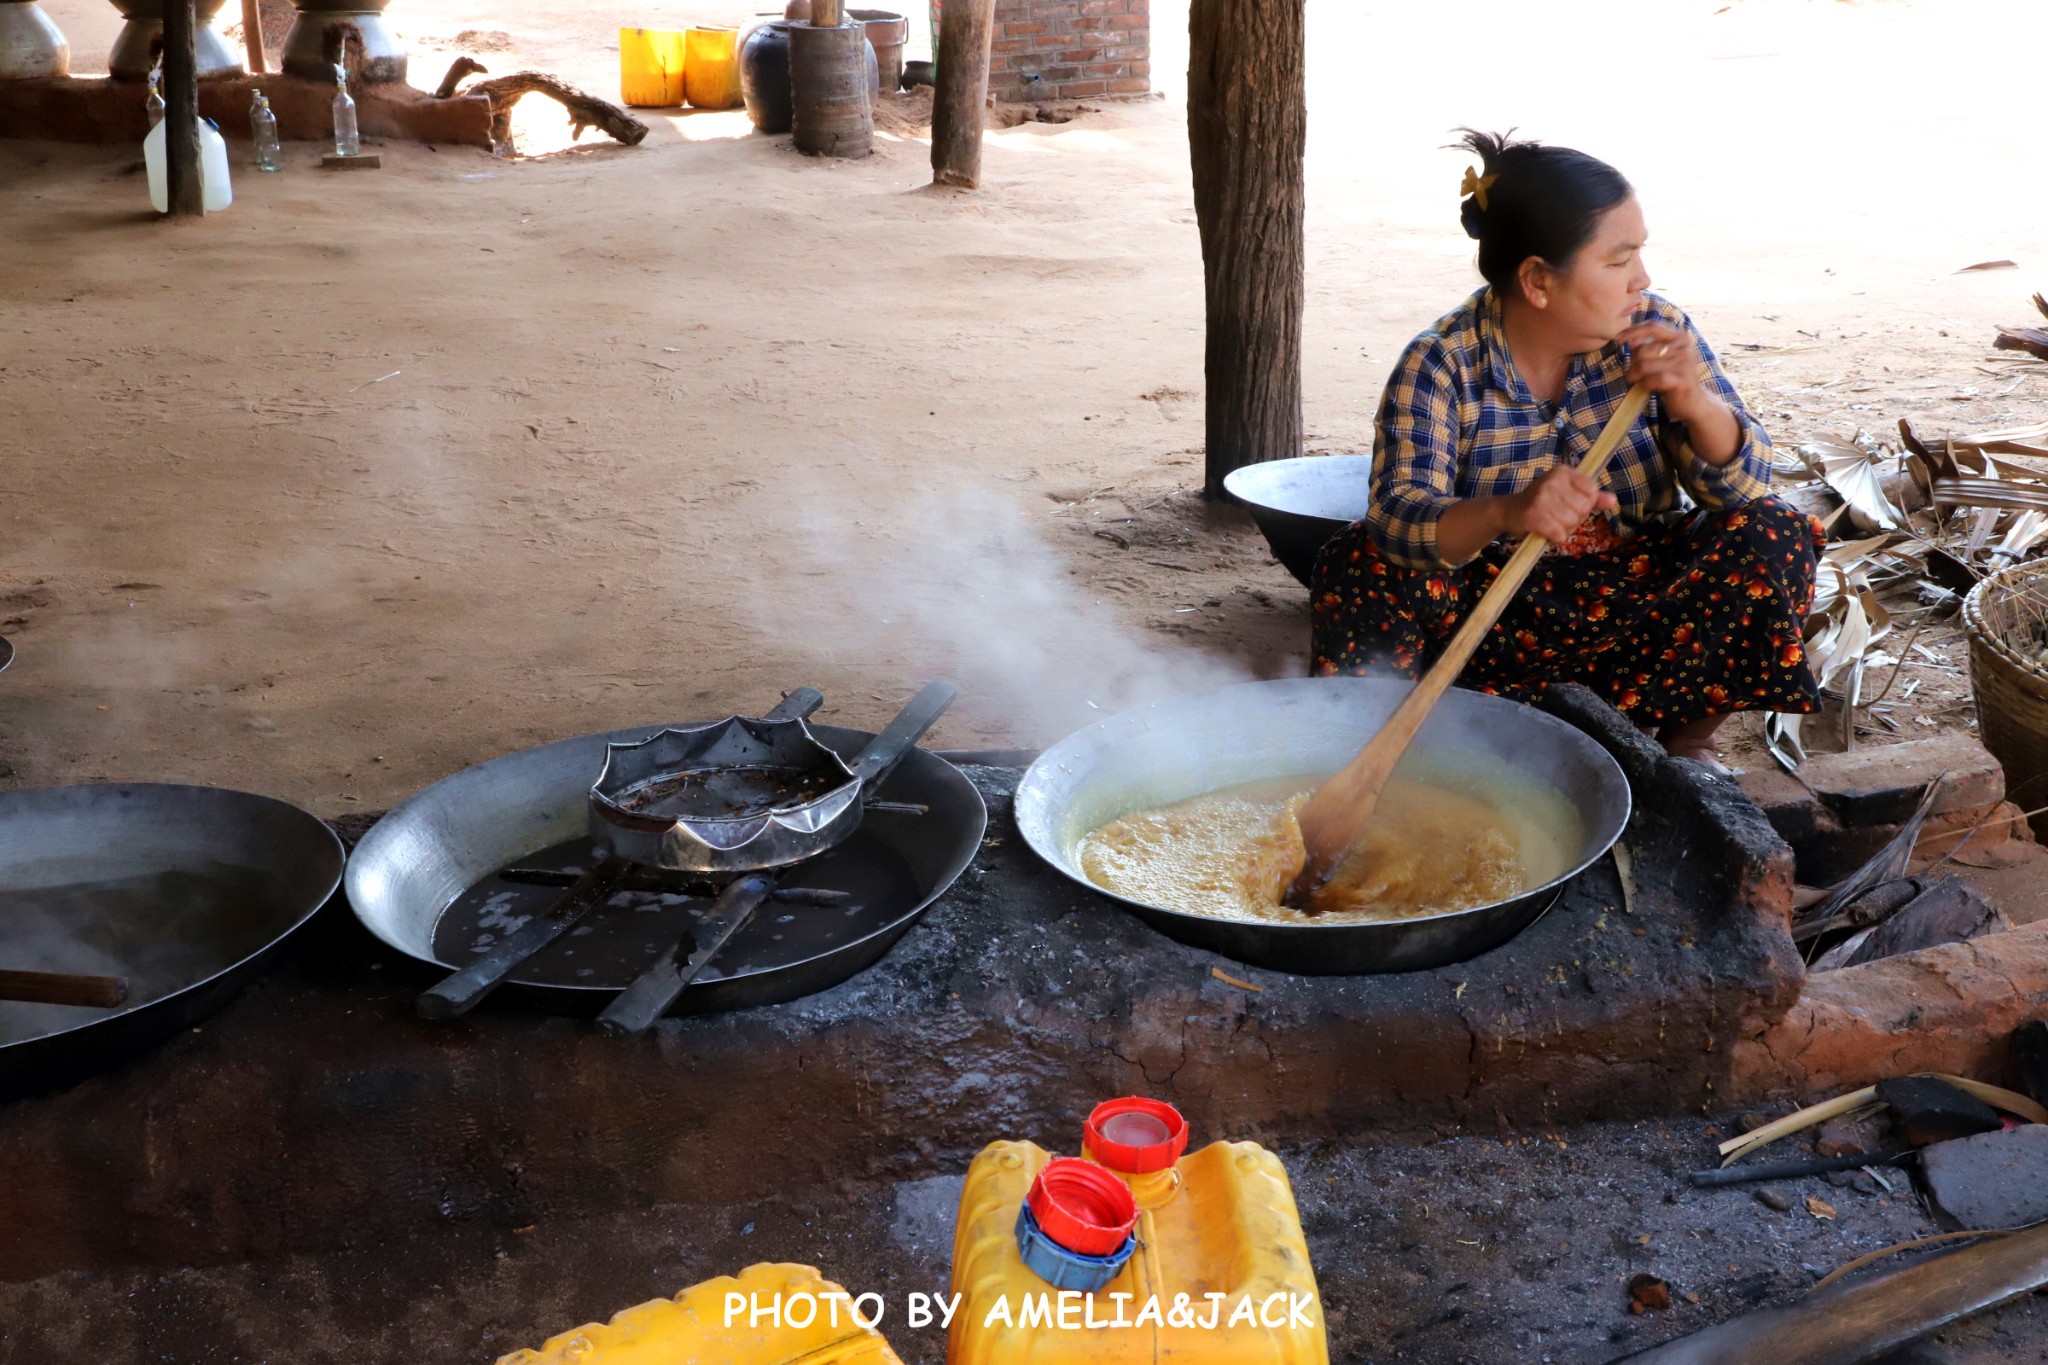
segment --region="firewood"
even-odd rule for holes
[[[571,116],[573,137],[579,137],[586,127],[595,126],[625,145],[638,145],[649,133],[649,127],[616,105],[583,92],[556,77],[536,71],[525,71],[474,83],[460,92],[466,96],[485,96],[491,104],[493,137],[501,146],[511,140],[510,113],[520,98],[529,93],[541,93],[561,103]]]

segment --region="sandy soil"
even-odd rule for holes
[[[327,813],[379,807],[466,763],[566,733],[759,708],[799,681],[826,689],[829,719],[875,724],[930,673],[957,675],[964,693],[940,743],[1037,743],[1137,695],[1301,668],[1306,602],[1240,515],[1196,498],[1201,442],[1200,278],[1181,111],[1171,98],[992,133],[981,193],[931,191],[923,143],[896,132],[862,164],[809,161],[733,114],[653,115],[650,140],[501,162],[474,151],[385,145],[382,173],[327,178],[300,145],[282,176],[238,172],[234,210],[195,226],[150,222],[136,150],[0,141],[0,432],[0,627],[21,653],[0,684],[0,777],[19,785],[139,777],[272,791]],[[1439,148],[1453,124],[1508,125],[1605,154],[1634,178],[1650,213],[1657,283],[1695,313],[1781,441],[1913,419],[1934,432],[2038,419],[2048,371],[1986,360],[1993,324],[2021,319],[2048,252],[2036,132],[1986,96],[2029,87],[2048,17],[2035,0],[1677,0],[1664,5],[1314,5],[1307,404],[1313,450],[1365,449],[1377,392],[1398,346],[1475,282],[1453,194],[1464,162]],[[539,65],[610,92],[618,24],[740,17],[699,0],[563,7],[527,0],[400,0],[390,15],[426,84],[463,49],[502,70]],[[89,71],[118,22],[102,0],[45,0]],[[529,101],[520,129],[528,153],[567,142],[560,113]],[[1159,0],[1160,68],[1174,70],[1181,7]],[[2022,269],[1955,274],[1994,257]]]

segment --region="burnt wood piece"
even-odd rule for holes
[[[1687,1178],[1697,1188],[1713,1188],[1765,1181],[1792,1179],[1870,1166],[1893,1165],[1914,1154],[1909,1151],[1823,1156],[1778,1162],[1744,1164],[1691,1172]]]
[[[1997,1112],[1988,1104],[1947,1083],[1929,1076],[1904,1076],[1877,1082],[1877,1097],[1893,1109],[1896,1124],[1912,1146],[1917,1147],[1999,1129],[2004,1125]]]
[[[418,997],[415,1008],[422,1018],[442,1020],[466,1014],[524,964],[580,921],[618,886],[632,866],[623,859],[613,858],[595,864],[545,912],[534,917],[482,955]]]
[[[461,92],[465,96],[483,96],[489,100],[492,113],[491,126],[494,145],[503,145],[511,141],[510,112],[520,98],[529,93],[541,93],[561,103],[570,115],[573,135],[579,138],[586,127],[595,126],[625,145],[638,145],[647,135],[650,127],[616,105],[588,94],[551,75],[533,71],[524,71],[475,83]]]
[[[1965,941],[2007,928],[2003,914],[1958,877],[1948,876],[1933,884],[1884,920],[1841,965],[1854,966],[1941,944]]]
[[[143,101],[133,84],[97,77],[51,77],[0,81],[0,126],[8,136],[85,143],[139,143],[149,130]],[[400,83],[379,83],[352,89],[362,135],[428,143],[491,147],[491,104],[486,98],[462,96],[439,101],[430,92]],[[268,95],[284,141],[331,142],[333,83],[318,83],[283,72],[259,76],[238,74],[198,82],[199,115],[211,118],[231,141],[249,137],[248,109],[256,88]]]
[[[1825,919],[1795,926],[1791,932],[1795,942],[1808,942],[1840,930],[1872,927],[1883,922],[1911,903],[1934,884],[1922,878],[1901,878],[1876,885],[1852,901],[1838,913]]]
[[[2020,327],[2016,328],[2000,328],[1993,349],[2022,351],[2044,360],[2048,360],[2048,328]]]
[[[931,164],[934,184],[971,189],[977,187],[981,178],[982,133],[994,23],[994,0],[954,0],[942,17],[936,53],[936,72],[932,116]]]
[[[1190,11],[1188,118],[1194,197],[1203,257],[1206,315],[1205,493],[1214,500],[1224,497],[1223,480],[1234,469],[1260,461],[1297,456],[1302,450],[1301,335],[1304,301],[1305,0],[1195,0]]]
[[[163,34],[163,96],[165,101],[166,187],[169,214],[173,217],[203,217],[203,188],[200,180],[196,41],[197,23],[194,0],[168,0],[164,7]]]
[[[2022,1089],[2038,1102],[2048,1104],[2048,1022],[2037,1019],[2024,1024],[2014,1031],[2013,1040]]]
[[[0,969],[0,1000],[101,1008],[113,1008],[125,1003],[128,997],[128,981],[121,977],[22,970]]]
[[[1902,1270],[1835,1286],[1786,1306],[1758,1311],[1625,1358],[1632,1365],[1750,1365],[1761,1360],[1794,1365],[1871,1360],[1933,1330],[2048,1283],[2048,1226],[1971,1245],[1962,1250],[1930,1258]]]

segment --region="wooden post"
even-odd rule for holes
[[[814,27],[839,27],[844,21],[843,7],[840,0],[813,0],[811,22]]]
[[[199,159],[195,0],[166,0],[164,7],[163,51],[166,151],[166,186],[171,217],[201,217],[204,211]]]
[[[1190,11],[1188,118],[1195,204],[1203,255],[1206,309],[1206,494],[1221,498],[1225,474],[1246,464],[1298,455],[1301,449],[1301,331],[1304,300],[1304,156],[1306,124],[1304,0],[1193,0]]]
[[[260,0],[242,0],[243,29],[248,68],[251,73],[259,75],[267,73],[267,57],[260,5]]]
[[[933,107],[931,164],[934,184],[971,188],[978,186],[981,172],[981,143],[993,28],[994,0],[948,0],[942,14],[936,61],[936,84]]]

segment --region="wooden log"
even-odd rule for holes
[[[164,7],[163,53],[166,153],[166,185],[169,214],[173,217],[202,217],[204,210],[199,161],[197,56],[196,49],[197,23],[194,0],[166,0]]]
[[[49,77],[0,82],[0,136],[91,143],[139,143],[148,130],[143,101],[135,85],[102,78]],[[361,131],[367,136],[449,145],[492,148],[492,104],[486,96],[465,94],[444,100],[407,84],[381,83],[353,89]],[[214,120],[231,140],[249,137],[247,113],[254,89],[261,88],[270,99],[284,141],[331,141],[332,86],[282,72],[259,77],[247,75],[199,82],[199,113]]]
[[[541,93],[563,104],[572,121],[572,136],[578,138],[587,126],[595,126],[625,145],[637,145],[649,132],[648,126],[621,107],[590,95],[546,73],[525,71],[474,83],[462,92],[464,96],[484,96],[491,104],[494,145],[510,142],[510,112],[519,99],[529,93]]]
[[[2001,913],[1960,878],[1951,875],[1940,880],[1883,921],[1860,946],[1850,954],[1842,966],[1853,966],[1945,943],[1965,941],[2009,927]]]
[[[2048,1283],[2048,1226],[1986,1241],[1873,1279],[1826,1289],[1790,1305],[1752,1313],[1627,1358],[1631,1365],[1751,1365],[1764,1360],[1776,1365],[1846,1365],[1871,1360],[1928,1332]]]
[[[242,0],[243,30],[248,69],[253,74],[265,74],[267,70],[267,55],[259,0]]]
[[[1301,454],[1301,333],[1304,298],[1305,0],[1194,0],[1190,10],[1188,117],[1195,204],[1203,256],[1206,311],[1206,494],[1220,499],[1226,474],[1247,464]]]
[[[972,189],[978,186],[981,176],[982,135],[993,29],[994,0],[951,0],[942,15],[936,61],[931,153],[934,184]]]

